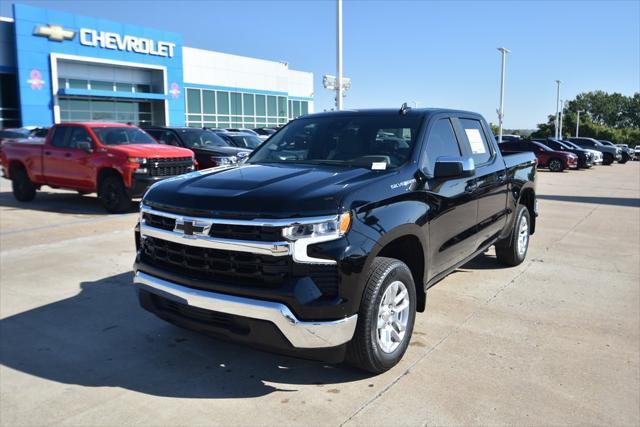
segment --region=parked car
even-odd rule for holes
[[[570,137],[566,139],[585,149],[593,149],[602,152],[603,156],[603,165],[611,165],[615,161],[620,161],[622,158],[621,151],[618,147],[614,147],[600,143],[598,140],[592,138],[582,137]]]
[[[105,208],[110,212],[119,213],[128,210],[133,198],[141,197],[150,185],[166,178],[195,170],[193,154],[190,150],[157,144],[153,138],[137,127],[116,123],[65,123],[56,125],[49,130],[45,139],[36,138],[31,141],[17,143],[12,141],[5,143],[2,154],[3,175],[11,180],[14,197],[20,201],[26,202],[34,199],[36,192],[42,185],[75,190],[83,194],[97,192]]]
[[[175,324],[276,351],[335,362],[345,359],[359,368],[378,374],[398,364],[410,342],[416,313],[425,310],[426,290],[458,267],[495,244],[497,259],[507,265],[519,265],[526,257],[530,236],[536,228],[535,157],[530,152],[502,156],[485,120],[476,113],[438,109],[411,110],[405,106],[399,110],[346,111],[311,114],[294,120],[258,148],[245,163],[208,173],[196,172],[182,179],[159,183],[147,192],[141,204],[141,220],[136,229],[137,254],[134,279],[141,307]],[[375,141],[380,130],[403,136],[405,146]]]
[[[593,164],[596,165],[602,165],[603,161],[603,155],[601,151],[585,148],[583,148],[570,141],[566,140],[561,140],[562,143],[570,147],[577,149],[582,149],[590,153],[593,157]]]
[[[502,141],[505,142],[509,142],[520,141],[524,139],[520,136],[520,135],[504,134],[502,137]]]
[[[504,142],[498,145],[503,153],[533,152],[537,159],[538,163],[538,167],[547,167],[553,172],[561,172],[566,169],[574,168],[578,168],[578,156],[572,153],[564,151],[556,151],[545,145],[540,142],[523,140],[518,142]]]
[[[606,140],[597,140],[603,145],[616,148],[620,150],[621,157],[618,161],[618,163],[624,164],[625,163],[630,159],[630,155],[623,148],[618,145],[613,143],[613,142]]]
[[[268,139],[268,136],[259,134],[255,131],[250,129],[238,128],[227,128],[228,131],[231,132],[249,134],[254,136],[260,140],[261,141]]]
[[[273,128],[261,127],[259,128],[254,128],[253,130],[259,135],[268,137],[277,132],[277,130]]]
[[[552,149],[552,150],[561,151],[567,152],[575,154],[578,158],[578,168],[591,168],[593,164],[594,158],[593,154],[586,150],[579,148],[572,147],[565,143],[560,140],[552,138],[535,138],[531,141],[539,142]]]
[[[636,145],[634,149],[635,160],[640,160],[640,145]]]
[[[227,132],[227,133],[218,134],[228,143],[233,146],[237,147],[246,148],[252,150],[258,147],[263,141],[263,140],[258,137],[254,135],[242,132]]]
[[[194,152],[198,169],[202,169],[219,166],[234,164],[246,158],[252,152],[249,150],[232,146],[222,137],[223,133],[215,133],[209,130],[197,128],[181,127],[150,127],[144,129],[153,137],[162,144],[187,148]]]

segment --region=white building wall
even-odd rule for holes
[[[187,47],[183,47],[183,78],[185,85],[194,84],[217,86],[257,91],[285,92],[292,97],[313,98],[313,73],[291,70],[286,63],[265,60],[222,53]],[[312,102],[309,107],[312,109]]]

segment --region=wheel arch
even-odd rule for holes
[[[529,213],[531,225],[531,230],[530,234],[534,234],[535,230],[536,222],[536,215],[535,210],[536,196],[535,191],[532,187],[522,188],[518,201],[518,204],[521,204],[527,207]]]

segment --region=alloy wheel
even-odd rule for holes
[[[376,335],[378,344],[381,350],[385,353],[391,353],[398,348],[405,338],[406,334],[406,330],[409,318],[410,297],[406,286],[400,281],[393,281],[385,291],[381,299],[378,310]]]

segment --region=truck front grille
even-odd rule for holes
[[[255,226],[245,225],[223,224],[213,223],[211,227],[209,234],[212,237],[236,240],[261,241],[264,242],[275,242],[282,241],[282,227],[276,227]],[[145,211],[143,218],[147,225],[164,230],[173,231],[175,226],[175,218],[152,214]]]
[[[183,174],[193,170],[193,161],[191,157],[181,157],[177,158],[157,158],[149,159],[149,163],[148,167],[150,176],[158,177],[173,176]]]
[[[155,267],[183,275],[189,278],[225,283],[238,283],[266,287],[276,287],[289,280],[291,276],[291,262],[289,257],[279,257],[241,252],[237,252],[195,247],[171,242],[147,236],[141,241],[141,255],[143,261]]]

